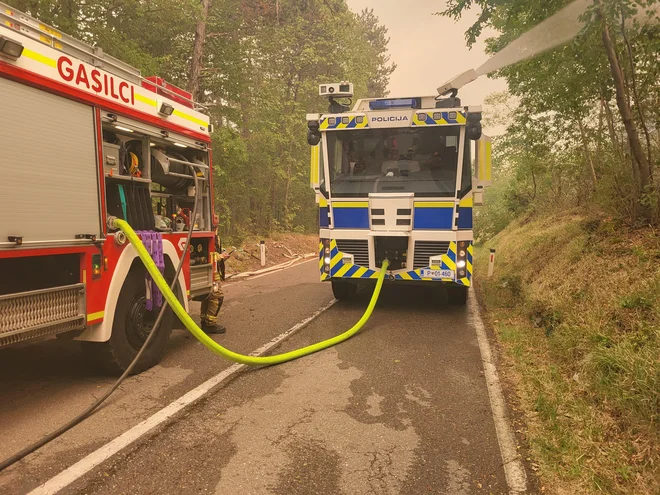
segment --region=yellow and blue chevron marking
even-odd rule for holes
[[[330,274],[324,272],[324,247],[323,243],[319,243],[319,267],[322,282],[333,278],[372,279],[378,278],[378,272],[361,266],[343,262],[343,254],[339,251],[335,240],[331,240],[330,244],[331,254]],[[451,270],[456,272],[457,244],[452,241],[449,248],[448,252],[442,256],[442,264],[438,266],[431,266],[423,269],[429,268],[433,270]],[[442,279],[441,282],[449,282],[459,284],[467,287],[471,286],[471,281],[473,273],[473,245],[470,243],[467,250],[467,265],[466,270],[467,276],[458,280],[450,279]],[[421,281],[438,281],[438,279],[426,278],[421,276],[422,268],[398,274],[394,276],[394,280]]]
[[[339,116],[331,117],[323,116],[320,122],[320,130],[358,129],[369,128],[367,116],[363,115],[354,115],[352,116]]]
[[[457,257],[457,243],[452,241],[446,254],[442,256],[442,264],[419,269],[395,275],[395,280],[436,281],[439,279],[425,278],[421,276],[421,271],[425,269],[440,270],[448,270],[457,271],[456,261]],[[452,279],[440,279],[444,282],[450,282],[455,283],[469,287],[471,285],[472,271],[472,256],[473,248],[471,242],[467,251],[467,271],[466,269],[467,276],[461,279],[456,280]]]
[[[319,249],[320,254],[319,265],[322,281],[332,278],[372,279],[378,279],[379,272],[353,264],[343,262],[343,255],[338,249],[336,240],[330,240],[330,247],[331,251],[330,255],[331,261],[329,274],[324,272],[324,245],[320,242]]]
[[[466,113],[458,111],[424,111],[420,112],[414,112],[413,117],[412,126],[426,126],[449,125],[462,125],[466,124]]]

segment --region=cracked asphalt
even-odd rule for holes
[[[288,364],[241,372],[162,426],[65,488],[61,493],[136,494],[214,493],[219,494],[508,494],[476,334],[468,321],[468,309],[448,306],[441,292],[404,287],[386,287],[374,315],[359,335],[344,344]],[[113,401],[95,417],[0,476],[0,492],[25,493],[229,365],[193,341],[175,333],[175,345],[165,362],[144,376],[132,378]],[[222,316],[230,331],[214,339],[238,351],[251,351],[327,304],[332,298],[329,285],[318,283],[315,263],[306,263],[279,274],[227,286],[227,303]],[[25,411],[39,402],[49,404],[57,418],[73,411],[62,402],[66,397],[77,404],[107,378],[69,375],[68,386],[45,378],[38,385],[22,379],[21,387],[35,390],[32,403],[13,386],[11,399]],[[331,337],[356,323],[367,304],[366,297],[354,303],[338,302],[272,352],[284,352]],[[38,432],[47,431],[51,423],[41,411],[33,415]],[[16,447],[25,442],[17,425],[11,425],[8,437]],[[0,421],[4,430],[11,408],[6,404],[0,407]],[[23,431],[30,431],[28,418],[22,418]],[[56,401],[45,392],[54,385]],[[53,364],[54,356],[41,367]]]

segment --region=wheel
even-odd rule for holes
[[[333,295],[338,300],[350,300],[354,299],[357,292],[357,285],[345,281],[339,280],[331,280]]]
[[[459,306],[463,306],[466,304],[468,297],[468,287],[447,287],[447,294],[448,300],[451,305]]]
[[[83,342],[83,350],[88,354],[94,365],[114,374],[124,372],[136,356],[152,329],[157,318],[160,308],[149,311],[146,308],[145,269],[131,269],[120,292],[117,302],[111,336],[107,342]],[[166,352],[167,344],[173,325],[173,311],[168,307],[162,320],[156,336],[133,369],[131,374],[137,374],[150,368],[159,363]]]

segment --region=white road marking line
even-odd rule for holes
[[[468,315],[470,324],[475,328],[481,355],[498,442],[500,449],[506,479],[510,495],[527,494],[527,476],[516,447],[516,439],[512,428],[507,416],[506,405],[496,367],[492,359],[492,355],[484,324],[479,313],[478,305],[473,292],[471,290],[468,306]]]
[[[248,366],[239,364],[235,364],[208,380],[116,438],[87,456],[30,492],[29,495],[41,495],[54,494],[66,487],[155,428],[169,419],[178,412],[194,403],[223,382]],[[313,314],[251,353],[252,356],[261,356],[308,324],[334,305],[338,301],[333,299],[330,303]]]
[[[308,260],[293,264],[293,265],[281,269],[266,273],[246,278],[243,281],[255,280],[256,279],[277,273],[308,263],[314,261],[318,262],[318,258],[314,258],[309,260]]]

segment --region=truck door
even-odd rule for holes
[[[22,237],[23,245],[74,243],[77,234],[101,235],[98,168],[93,108],[89,106],[0,77],[0,106],[2,113],[0,124],[0,207],[4,217],[0,225],[0,246],[8,245],[8,236]]]

